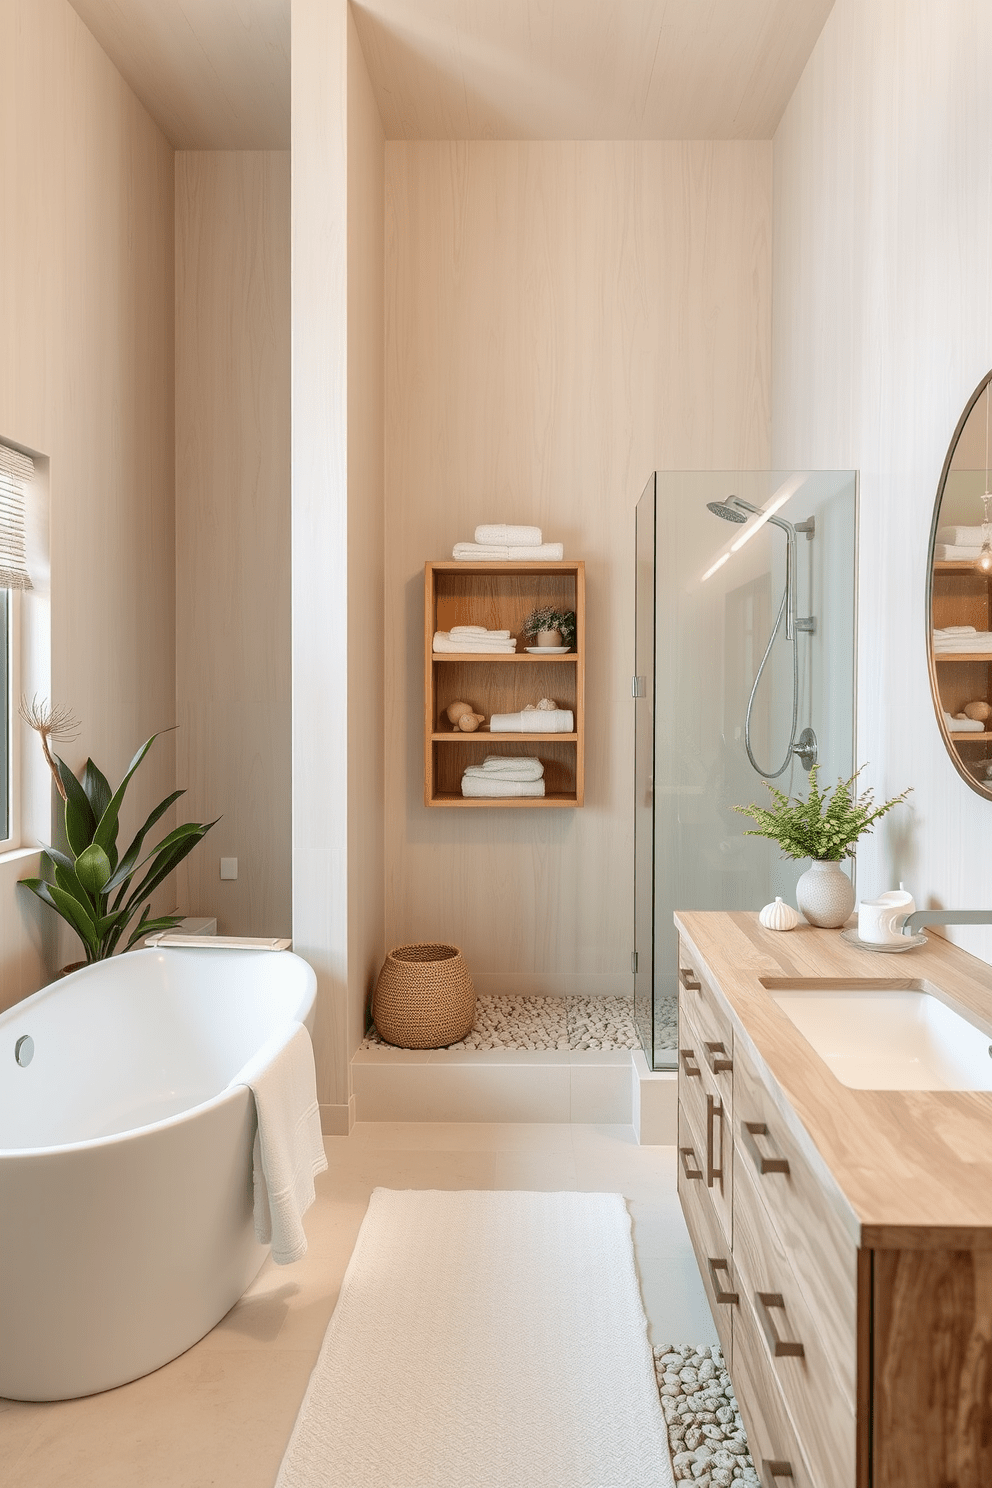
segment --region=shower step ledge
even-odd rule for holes
[[[526,1122],[633,1124],[641,1141],[671,1145],[676,1141],[676,1078],[674,1073],[653,1074],[640,1050],[406,1050],[380,1046],[358,1051],[352,1060],[352,1081],[357,1121]]]

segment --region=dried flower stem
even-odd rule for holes
[[[61,780],[57,764],[50,748],[50,739],[75,739],[80,725],[69,708],[60,704],[50,704],[45,698],[40,701],[34,695],[30,703],[22,696],[18,712],[22,720],[39,735],[43,752],[61,799],[66,801],[66,792]]]

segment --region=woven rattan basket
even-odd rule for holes
[[[472,1029],[476,1014],[475,989],[459,948],[447,944],[417,943],[398,947],[389,952],[378,978],[373,999],[373,1019],[380,1035],[388,1044],[411,1049],[440,1048],[460,1040]]]

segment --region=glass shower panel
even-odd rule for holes
[[[807,864],[781,858],[776,844],[746,834],[752,823],[733,807],[770,800],[763,779],[789,794],[805,792],[806,767],[793,748],[805,728],[815,732],[823,784],[854,770],[854,660],[856,481],[854,472],[658,472],[638,507],[638,604],[641,600],[641,508],[654,487],[655,613],[650,824],[639,774],[634,852],[641,854],[649,824],[653,841],[653,913],[650,1039],[640,974],[634,986],[639,1029],[655,1068],[674,1068],[677,1042],[677,939],[672,920],[675,909],[757,910],[779,893],[794,903],[795,883]],[[797,641],[786,639],[788,526],[797,528],[792,593]],[[644,872],[638,856],[636,872],[643,886]],[[636,941],[640,957],[644,931]]]
[[[635,674],[633,683],[635,701],[634,820],[634,1014],[644,1051],[653,1049],[655,1004],[653,980],[654,880],[653,774],[654,762],[654,689],[656,477],[652,475],[637,505],[635,520]]]

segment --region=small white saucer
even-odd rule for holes
[[[927,936],[923,933],[904,937],[898,942],[878,943],[868,942],[860,939],[856,929],[841,930],[841,938],[851,945],[867,951],[883,953],[900,953],[922,945],[927,942]]]
[[[570,651],[572,647],[563,645],[563,646],[552,647],[530,646],[524,648],[529,654],[546,655],[564,654]]]

